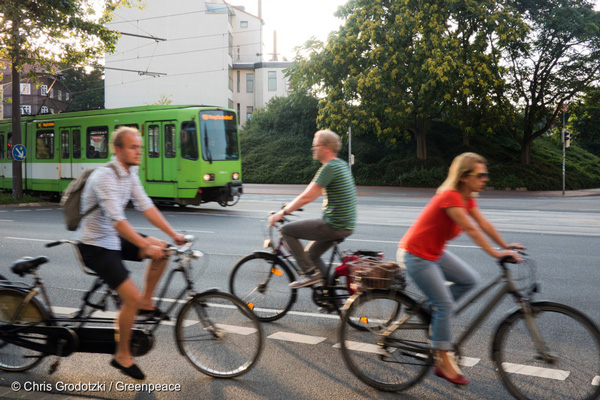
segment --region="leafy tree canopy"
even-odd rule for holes
[[[310,40],[297,55],[290,72],[290,81],[297,89],[307,89],[322,97],[317,123],[345,133],[350,125],[355,133],[372,133],[397,139],[415,136],[417,143],[417,153],[419,160],[427,157],[425,139],[432,122],[443,118],[457,105],[477,107],[494,104],[493,93],[499,93],[504,82],[500,76],[499,52],[491,40],[512,40],[520,35],[525,27],[503,6],[492,0],[441,0],[433,1],[411,0],[350,0],[347,4],[339,8],[336,15],[346,21],[339,31],[331,34],[326,44]],[[465,117],[457,123],[467,129],[472,122]]]

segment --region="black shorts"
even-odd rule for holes
[[[121,238],[121,244],[122,250],[110,250],[102,247],[78,243],[78,247],[84,263],[86,267],[93,271],[108,284],[111,289],[115,289],[128,278],[129,273],[122,261],[124,260],[131,261],[143,261],[139,256],[139,248],[125,239]]]

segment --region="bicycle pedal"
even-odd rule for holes
[[[59,365],[59,360],[52,362],[49,368],[48,374],[50,375],[54,373],[57,369]]]

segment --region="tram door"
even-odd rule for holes
[[[147,176],[147,181],[176,181],[177,177],[176,148],[175,137],[176,125],[176,121],[150,121],[146,123],[147,128],[145,157]]]
[[[81,127],[65,127],[60,129],[60,155],[59,162],[60,178],[70,179],[79,176],[79,171],[77,171],[74,165],[80,162],[81,156]]]

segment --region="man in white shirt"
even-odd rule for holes
[[[145,375],[134,362],[130,350],[131,331],[137,314],[159,319],[167,317],[153,305],[152,296],[168,262],[164,250],[167,244],[163,241],[137,233],[126,219],[124,211],[130,199],[134,205],[151,223],[169,236],[178,244],[184,244],[184,236],[175,232],[144,191],[135,167],[140,166],[142,142],[138,129],[128,127],[121,127],[113,133],[113,142],[116,159],[111,167],[106,166],[98,168],[91,174],[85,186],[81,201],[81,211],[84,212],[99,204],[98,208],[85,217],[82,221],[76,235],[82,257],[86,266],[97,273],[121,297],[122,305],[117,319],[119,332],[119,338],[115,355],[110,364],[127,375],[137,379],[145,379]],[[150,259],[146,274],[143,294],[139,291],[122,262],[123,260],[140,261],[146,258]]]

